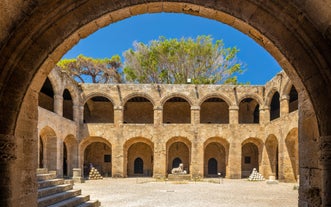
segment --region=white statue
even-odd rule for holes
[[[180,162],[179,167],[175,168],[174,167],[171,171],[172,174],[187,174],[186,170],[183,170],[183,164],[181,163]]]

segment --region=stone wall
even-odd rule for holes
[[[77,167],[87,170],[89,163],[94,164],[103,175],[119,177],[136,176],[146,176],[165,177],[177,163],[178,159],[183,163],[186,171],[195,176],[215,176],[219,172],[229,178],[236,178],[247,177],[253,168],[257,168],[266,178],[271,174],[284,181],[295,182],[298,177],[298,111],[290,112],[290,94],[283,94],[283,89],[289,82],[278,83],[280,78],[287,79],[286,73],[282,72],[264,86],[200,85],[165,85],[143,84],[139,85],[127,84],[123,85],[101,84],[81,84],[73,91],[79,91],[73,100],[72,114],[76,111],[75,122],[57,114],[39,107],[39,129],[43,131],[46,126],[49,131],[54,131],[48,135],[56,139],[56,147],[48,147],[44,143],[43,158],[38,160],[43,164],[62,172],[62,159],[66,158],[66,163],[76,163]],[[277,91],[280,95],[279,102],[280,117],[270,121],[270,106],[272,98]],[[61,144],[69,133],[77,140],[75,148],[71,145],[71,149],[77,149],[70,156],[66,155]],[[63,97],[54,96],[54,104],[65,106]],[[143,166],[143,171],[135,174],[135,163]],[[111,162],[105,161],[105,155],[110,155]],[[48,159],[52,153],[55,160]],[[108,146],[106,151],[99,147]],[[58,77],[67,77],[59,75],[52,75]],[[60,94],[55,89],[54,94]],[[269,91],[268,86],[274,89]],[[58,70],[51,73],[59,73]]]

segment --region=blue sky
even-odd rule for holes
[[[147,43],[151,40],[158,39],[160,35],[169,38],[173,38],[190,37],[194,38],[199,35],[210,35],[215,39],[222,39],[226,48],[235,46],[239,49],[238,58],[245,63],[247,69],[244,74],[238,76],[239,82],[249,82],[254,85],[264,84],[277,74],[281,69],[279,65],[269,53],[248,36],[233,28],[225,24],[205,18],[183,14],[165,13],[159,13],[157,14],[147,14],[135,16],[112,24],[99,30],[81,41],[69,51],[65,54],[63,58],[74,58],[81,54],[91,57],[98,58],[110,57],[116,54],[122,55],[124,51],[132,47],[133,42],[136,41]]]

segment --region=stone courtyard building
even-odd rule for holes
[[[82,39],[108,25],[140,14],[169,12],[182,13],[199,16],[224,23],[240,31],[253,39],[270,53],[284,70],[297,90],[299,103],[298,118],[298,141],[300,182],[299,193],[299,206],[331,206],[331,59],[331,0],[235,0],[231,1],[223,0],[119,0],[68,0],[64,1],[56,0],[51,1],[31,0],[20,1],[2,0],[0,4],[0,155],[0,202],[2,206],[37,206],[37,182],[36,169],[38,165],[38,157],[36,153],[38,149],[38,94],[49,73],[64,54]],[[78,104],[74,103],[73,120],[78,118]],[[67,140],[76,141],[81,138],[72,133]],[[191,140],[192,157],[195,147],[195,140]],[[158,143],[154,143],[154,155],[159,148]],[[198,160],[192,160],[190,173]],[[56,166],[60,166],[63,161],[58,158]],[[72,101],[77,100],[72,93]],[[62,135],[54,134],[62,139]],[[113,154],[112,161],[116,158]]]
[[[273,176],[282,181],[295,182],[298,178],[298,93],[285,73],[281,72],[263,86],[243,85],[146,84],[78,84],[70,79],[66,74],[54,69],[47,78],[39,94],[38,120],[39,146],[39,167],[57,171],[57,175],[73,177],[73,168],[82,168],[82,176],[88,176],[91,163],[104,176],[118,177],[151,176],[158,178],[166,178],[173,168],[183,162],[184,168],[192,177],[213,177],[219,174],[227,178],[248,178],[254,167],[267,178]]]

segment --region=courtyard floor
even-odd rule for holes
[[[177,182],[169,181],[163,182],[150,178],[127,178],[123,179],[105,178],[102,180],[86,180],[85,183],[76,183],[74,186],[75,189],[82,189],[82,195],[90,195],[91,200],[99,200],[103,207],[196,207],[214,206],[231,207],[293,207],[298,206],[298,190],[294,189],[296,183],[290,183],[268,184],[264,181],[254,182],[250,182],[246,180],[224,179],[221,183],[219,179],[207,179],[203,181],[195,182]]]

